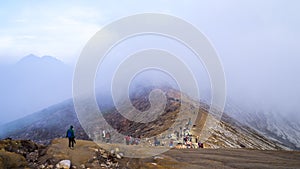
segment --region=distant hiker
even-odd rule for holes
[[[179,132],[177,131],[173,132],[176,134],[177,140],[179,139]]]
[[[187,126],[191,126],[192,125],[192,121],[190,117],[187,124]]]
[[[184,128],[183,131],[183,137],[186,137],[186,128]]]
[[[136,138],[135,139],[134,141],[136,145],[139,145],[140,143],[140,137]]]
[[[130,145],[134,145],[134,138],[131,134],[130,139]]]
[[[130,141],[130,136],[128,135],[125,137],[126,145],[129,145]]]
[[[160,145],[160,141],[155,137],[154,138],[154,146],[159,146]]]
[[[198,143],[199,137],[198,135],[195,139],[195,143]]]
[[[187,148],[192,148],[192,143],[188,140],[186,143]]]
[[[105,130],[103,130],[102,135],[102,141],[105,142],[106,140],[106,134]]]
[[[66,137],[68,137],[69,141],[69,146],[71,149],[74,148],[74,143],[76,143],[75,140],[75,136],[72,124],[68,130],[67,129]]]
[[[174,144],[173,146],[174,143],[172,139],[171,139],[169,143],[169,147],[172,148],[173,148]]]
[[[184,137],[183,139],[183,143],[186,144],[187,140],[187,137]]]
[[[106,143],[110,143],[111,141],[111,136],[109,132],[107,130],[105,137],[106,139]]]
[[[203,148],[203,142],[202,144],[199,140],[198,145],[198,147],[201,148]]]
[[[180,127],[180,137],[184,136],[183,135],[182,127]]]

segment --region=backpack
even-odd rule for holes
[[[72,136],[72,131],[69,129],[67,133],[68,138],[71,138]]]

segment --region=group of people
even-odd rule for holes
[[[129,135],[127,135],[126,137],[125,135],[125,139],[124,137],[126,145],[136,145],[140,144],[140,139],[141,141],[140,137],[136,138],[133,137]]]
[[[203,148],[203,143],[201,143],[198,136],[196,137],[194,142],[193,143],[192,135],[188,135],[183,138],[183,143],[186,147],[187,148]],[[192,144],[195,143],[197,144]]]
[[[178,141],[180,136],[181,138],[182,136],[182,144],[186,146],[186,148],[203,148],[203,143],[200,143],[198,135],[195,139],[194,143],[196,143],[197,144],[193,144],[193,139],[191,134],[189,134],[189,130],[187,128],[180,133],[175,131],[174,134],[176,134],[177,138]],[[74,144],[76,144],[74,130],[72,124],[69,129],[67,131],[66,136],[69,140],[69,148],[73,149],[74,148]],[[131,136],[132,135],[128,135],[124,138],[126,146],[127,145],[139,145],[141,141],[141,138],[139,137],[136,138]],[[111,136],[110,132],[103,130],[102,133],[102,141],[106,143],[111,143]],[[163,143],[162,145],[160,141],[157,137],[154,137],[154,140],[153,145],[155,146],[166,145]],[[171,138],[171,136],[167,138],[170,138],[169,147],[173,147],[174,145],[174,139]],[[181,130],[182,131],[182,128],[180,128]]]
[[[190,135],[188,135],[184,137],[183,140],[183,144],[186,145],[187,148],[192,148],[193,146],[192,142],[192,138],[190,137],[188,136]]]

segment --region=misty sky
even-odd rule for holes
[[[300,1],[294,0],[287,1],[281,0],[241,0],[183,1],[165,0],[157,1],[86,1],[60,1],[56,0],[44,2],[31,0],[25,1],[2,1],[0,7],[0,65],[4,66],[16,62],[23,57],[31,53],[39,56],[50,55],[74,67],[84,45],[101,27],[123,17],[138,13],[151,12],[156,12],[174,15],[191,23],[206,35],[214,46],[218,53],[223,65],[226,77],[228,98],[236,103],[248,108],[270,111],[288,115],[299,115],[300,105],[300,80],[299,76],[300,70],[300,11]]]

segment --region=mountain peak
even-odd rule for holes
[[[30,55],[27,55],[19,60],[18,62],[24,62],[31,61],[35,60],[35,61],[39,59],[39,57],[33,54],[28,54]]]
[[[40,63],[63,63],[63,62],[59,60],[55,57],[47,55],[45,55],[41,57],[38,56],[33,54],[28,54],[30,55],[27,55],[21,59],[16,63],[21,64],[25,64]]]

